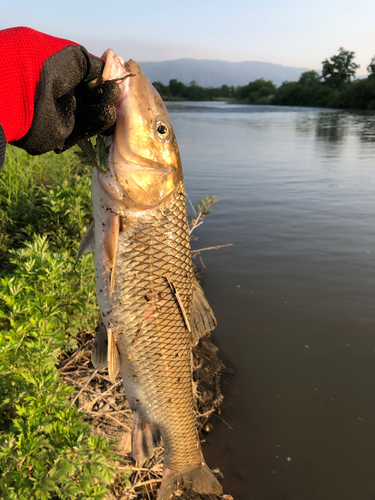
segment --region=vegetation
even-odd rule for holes
[[[375,75],[375,55],[371,60],[370,64],[368,65],[367,70],[371,77]]]
[[[235,97],[235,87],[230,87],[226,85],[216,88],[207,88],[198,86],[194,80],[188,85],[178,81],[175,78],[169,81],[169,85],[165,85],[160,82],[153,82],[153,85],[157,90],[164,100],[173,101],[183,100],[202,101],[214,100],[220,98],[233,99]]]
[[[284,82],[277,90],[272,100],[272,104],[283,105],[298,106],[334,107],[333,104],[339,93],[336,89],[330,87],[322,83],[318,74],[314,71],[309,71],[302,74],[298,82]]]
[[[14,500],[75,499],[103,499],[108,492],[108,486],[114,475],[114,456],[109,442],[97,435],[91,435],[89,426],[81,418],[75,405],[70,408],[70,399],[75,389],[61,382],[57,367],[60,357],[76,347],[75,337],[82,330],[93,331],[98,315],[94,286],[92,256],[85,254],[75,272],[74,267],[77,242],[90,223],[90,168],[81,166],[71,151],[57,157],[54,152],[35,159],[20,149],[8,147],[5,165],[0,174],[1,256],[0,267],[0,476],[0,497]]]
[[[216,88],[206,88],[198,86],[195,82],[191,82],[188,86],[176,80],[170,80],[169,85],[164,85],[158,81],[153,84],[165,100],[189,100],[193,101],[216,100],[231,100],[238,103],[255,104],[269,104],[295,106],[308,106],[338,108],[367,109],[371,110],[375,109],[375,55],[367,68],[369,76],[360,80],[354,79],[356,70],[360,67],[354,61],[355,53],[340,48],[337,54],[322,62],[322,76],[313,70],[302,73],[298,82],[285,82],[278,88],[270,81],[260,78],[244,86],[230,87],[226,85]]]
[[[338,54],[331,57],[329,60],[327,59],[322,62],[322,77],[327,86],[339,89],[343,89],[351,80],[355,76],[356,70],[360,67],[354,61],[355,53],[345,50],[341,47]]]
[[[268,104],[270,101],[270,97],[274,95],[276,91],[276,87],[272,81],[266,81],[263,77],[252,82],[245,86],[239,88],[237,92],[237,97],[241,100],[246,100],[250,104]]]

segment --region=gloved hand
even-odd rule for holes
[[[120,95],[119,86],[114,82],[105,82],[93,87],[87,84],[101,75],[104,65],[102,60],[88,53],[85,48],[70,41],[53,37],[28,28],[20,27],[0,31],[0,64],[2,75],[0,82],[0,168],[2,164],[1,157],[5,147],[5,142],[10,142],[34,155],[53,150],[60,153],[86,138],[105,131],[115,123],[116,117],[115,107]]]

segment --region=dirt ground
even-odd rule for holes
[[[80,336],[78,349],[61,362],[60,371],[63,381],[78,388],[73,402],[82,411],[85,419],[91,424],[93,433],[99,433],[117,442],[116,451],[122,460],[117,463],[119,472],[131,469],[130,485],[124,485],[118,477],[111,486],[111,493],[106,500],[155,500],[162,475],[163,446],[159,446],[156,450],[153,458],[146,461],[142,467],[138,467],[131,455],[131,432],[133,415],[126,398],[120,374],[112,384],[109,379],[107,369],[94,370],[90,358],[93,336],[90,332]],[[209,417],[214,413],[220,416],[220,407],[223,397],[220,387],[220,380],[226,369],[217,356],[217,348],[206,335],[193,350],[193,360],[194,364],[193,379],[196,397],[197,426],[202,440],[213,429]],[[171,499],[190,500],[231,500],[232,496],[199,495],[185,488],[174,493]],[[222,472],[217,468],[214,473],[219,480],[223,477]]]

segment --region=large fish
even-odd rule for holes
[[[112,381],[120,369],[130,406],[135,411],[132,435],[132,450],[135,461],[142,462],[153,455],[153,446],[161,434],[164,444],[164,469],[158,499],[167,499],[178,485],[187,484],[199,493],[222,493],[221,486],[204,461],[197,432],[193,401],[191,355],[191,345],[216,326],[216,320],[193,273],[186,208],[186,198],[179,152],[169,115],[162,99],[134,60],[126,62],[109,50],[103,56],[106,62],[103,80],[117,80],[121,90],[114,135],[108,138],[108,173],[94,169],[92,183],[92,202],[94,222],[82,240],[79,252],[94,250],[96,287],[101,316],[92,356],[94,366],[104,366],[107,356],[110,377]],[[108,355],[104,351],[106,344],[102,338],[108,335]]]

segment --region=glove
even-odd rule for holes
[[[0,81],[0,168],[6,141],[34,155],[53,150],[60,153],[87,138],[104,131],[115,124],[116,116],[115,106],[120,96],[119,86],[114,82],[106,82],[93,86],[87,84],[101,75],[104,65],[102,60],[88,53],[85,48],[71,41],[53,37],[28,28],[20,27],[0,31],[0,65],[3,76]]]
[[[0,170],[4,162],[5,156],[6,144],[6,140],[4,132],[2,127],[0,124]]]

